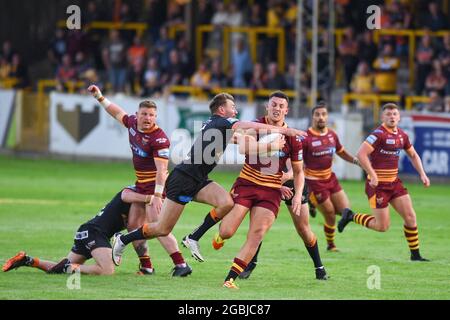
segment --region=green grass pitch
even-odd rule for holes
[[[232,299],[450,299],[450,257],[449,252],[450,229],[449,224],[450,190],[449,185],[434,185],[426,190],[419,184],[407,183],[418,217],[421,253],[432,261],[428,263],[410,262],[407,244],[403,234],[401,218],[391,209],[391,226],[387,233],[377,233],[354,224],[349,225],[344,233],[335,236],[340,253],[326,253],[323,229],[323,218],[319,216],[309,221],[318,238],[323,262],[331,277],[329,281],[317,281],[314,277],[313,265],[302,242],[295,231],[285,206],[264,241],[258,265],[250,279],[238,281],[241,291],[230,291],[221,287],[233,259],[245,239],[248,223],[246,219],[235,237],[228,241],[222,250],[215,252],[211,246],[211,240],[216,228],[209,231],[200,242],[206,263],[195,262],[186,248],[180,248],[193,270],[193,274],[186,278],[171,278],[169,273],[173,263],[156,240],[149,241],[150,254],[157,273],[146,277],[136,275],[138,260],[130,245],[125,253],[124,261],[113,276],[81,276],[79,290],[67,289],[67,275],[48,275],[37,269],[23,268],[6,273],[0,272],[0,299]],[[134,182],[133,170],[130,163],[111,163],[71,162],[51,160],[21,159],[0,155],[0,264],[20,250],[42,259],[58,261],[70,251],[74,233],[79,225],[91,218],[122,187]],[[200,223],[209,210],[208,206],[190,203],[173,231],[178,241]],[[363,182],[344,182],[342,183],[355,210],[368,212],[368,204],[364,193]],[[367,282],[371,275],[369,266],[378,266],[380,273],[380,289],[368,289]],[[215,173],[210,177],[229,189],[237,173]]]

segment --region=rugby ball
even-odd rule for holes
[[[259,137],[258,142],[258,143],[262,143],[267,144],[272,142],[282,136],[282,134],[278,133],[272,133]],[[271,157],[274,155],[280,151],[278,150],[272,150],[268,152],[266,151],[268,150],[260,150],[258,153],[260,157]]]

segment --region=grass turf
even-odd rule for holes
[[[278,218],[264,240],[257,268],[248,280],[238,280],[241,290],[232,292],[221,287],[232,261],[245,239],[248,221],[244,221],[238,233],[219,251],[213,251],[210,242],[216,228],[211,229],[200,242],[206,262],[200,264],[191,258],[188,250],[180,247],[189,264],[193,267],[193,274],[186,278],[172,278],[169,273],[172,266],[171,260],[157,241],[149,241],[150,254],[157,273],[146,277],[136,275],[138,261],[131,247],[126,250],[123,263],[113,276],[81,276],[80,290],[69,290],[66,285],[68,275],[47,275],[37,269],[23,268],[6,273],[0,272],[0,299],[241,299],[449,299],[450,258],[447,243],[450,230],[448,219],[450,186],[436,184],[425,190],[421,185],[407,183],[418,216],[421,253],[432,261],[428,263],[411,262],[401,220],[391,209],[391,227],[387,233],[377,233],[351,223],[344,233],[335,236],[340,253],[325,252],[326,245],[322,228],[323,220],[321,215],[309,221],[318,238],[323,262],[331,277],[329,281],[317,281],[314,277],[313,265],[302,242],[294,230],[289,214],[283,204]],[[88,220],[124,186],[134,181],[133,171],[129,163],[101,163],[27,159],[0,156],[0,264],[20,250],[42,259],[58,261],[68,253],[72,245],[73,235],[79,225]],[[186,208],[173,233],[179,240],[201,222],[210,208],[205,205],[191,203]],[[367,212],[368,206],[362,182],[343,182],[341,182],[355,210]],[[210,176],[226,188],[230,188],[237,174],[217,172]],[[370,276],[370,266],[378,266],[380,271],[380,289],[368,289],[367,283]]]

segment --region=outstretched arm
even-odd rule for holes
[[[278,132],[284,135],[289,136],[307,136],[307,133],[301,130],[299,130],[292,128],[280,127],[249,121],[238,121],[233,124],[232,129],[234,130],[243,129],[241,130],[253,129],[258,132],[261,131],[266,131],[267,133],[272,132]]]
[[[337,155],[344,160],[353,164],[360,166],[360,165],[359,161],[357,157],[355,157],[349,153],[343,148],[341,150],[337,152]]]
[[[406,150],[406,153],[410,159],[414,167],[419,174],[422,181],[425,187],[429,187],[430,185],[430,181],[425,172],[423,168],[422,162],[420,157],[417,153],[413,146],[410,147],[410,148]]]
[[[285,143],[284,136],[281,136],[272,142],[270,143],[266,143],[258,142],[255,137],[246,134],[234,133],[232,140],[234,144],[238,144],[239,148],[239,153],[242,154],[252,155],[269,152],[273,150],[278,150],[282,149]]]
[[[106,111],[122,125],[125,126],[122,121],[123,117],[127,114],[121,107],[113,103],[103,96],[100,90],[97,86],[93,85],[91,85],[87,89],[96,100],[104,107]]]

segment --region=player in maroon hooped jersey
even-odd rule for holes
[[[338,225],[338,229],[341,233],[347,224],[352,221],[376,231],[383,232],[389,228],[390,220],[389,203],[398,212],[404,221],[404,234],[407,240],[411,254],[410,258],[414,261],[429,261],[420,255],[419,248],[419,241],[416,214],[413,208],[410,196],[398,176],[398,164],[400,151],[404,150],[419,174],[421,180],[425,187],[430,187],[430,181],[424,170],[419,156],[410,142],[407,134],[397,126],[400,120],[399,107],[393,103],[383,105],[381,117],[382,124],[370,134],[361,146],[357,155],[363,168],[368,174],[365,189],[373,215],[354,213],[350,210],[345,211]]]
[[[335,244],[336,214],[341,214],[343,210],[350,207],[350,205],[347,195],[340,185],[336,176],[332,171],[332,165],[334,154],[336,154],[344,160],[351,163],[358,165],[357,159],[345,150],[341,144],[336,133],[327,126],[328,118],[328,110],[325,102],[319,102],[312,110],[312,127],[308,129],[308,135],[303,142],[305,173],[305,180],[309,190],[309,197],[312,204],[320,210],[324,217],[324,231],[327,242],[327,251],[338,251]]]
[[[156,222],[162,206],[164,187],[167,178],[170,142],[163,130],[157,126],[156,122],[157,112],[157,105],[152,101],[146,100],[140,103],[138,111],[135,115],[129,115],[119,106],[111,102],[102,95],[97,86],[91,86],[87,89],[99,102],[111,116],[128,129],[130,146],[133,156],[133,163],[137,180],[135,184],[137,192],[151,197],[150,204],[146,206],[141,203],[133,203],[130,209],[130,213],[139,218],[132,222],[128,229],[130,231],[139,227],[146,222],[146,217],[149,222]],[[157,238],[160,242],[172,259],[175,266],[173,276],[184,276],[189,274],[193,271],[186,263],[180,251],[175,237],[171,233],[166,236]],[[149,257],[145,240],[140,240],[136,243],[142,247],[141,272],[145,273],[142,269],[153,269]],[[117,265],[121,262],[114,261]],[[132,243],[136,246],[135,242]]]

